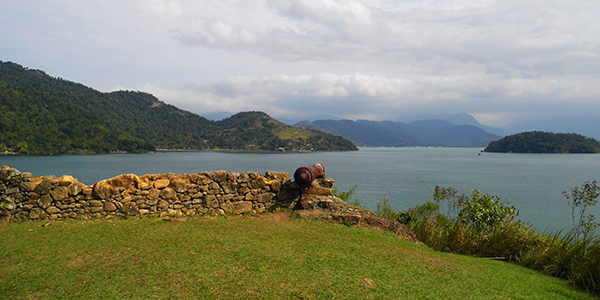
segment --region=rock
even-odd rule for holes
[[[48,208],[51,204],[53,201],[52,197],[49,196],[51,195],[42,195],[38,201],[37,201],[39,206],[44,209]]]
[[[149,190],[147,197],[149,199],[158,199],[158,198],[160,195],[160,190],[155,188],[153,188]]]
[[[59,186],[68,186],[77,181],[76,179],[71,176],[67,175],[65,175],[58,178],[59,184]]]
[[[33,192],[36,188],[43,180],[43,178],[38,176],[33,176],[28,182],[24,182],[23,185],[24,189],[25,189],[30,192]]]
[[[47,208],[46,211],[49,214],[56,214],[61,212],[62,211],[58,208],[54,206],[51,206]]]
[[[29,218],[33,220],[36,220],[41,218],[43,213],[43,211],[39,209],[35,208],[31,210],[30,210],[29,214]]]
[[[99,207],[89,207],[89,211],[93,213],[97,213],[103,211],[103,207],[101,206]]]
[[[176,191],[169,187],[165,188],[161,191],[160,197],[166,200],[178,200]]]
[[[103,207],[104,211],[109,212],[115,212],[117,210],[117,206],[112,202],[105,202]]]
[[[219,207],[219,203],[215,196],[213,195],[205,195],[203,198],[203,200],[204,204],[210,208],[215,208]]]
[[[157,207],[158,209],[162,209],[163,210],[168,208],[169,204],[168,202],[164,200],[160,200],[159,202],[158,200]]]
[[[124,204],[121,210],[125,215],[138,215],[140,214],[138,208],[136,204],[132,202],[127,202],[129,203]]]
[[[270,171],[265,173],[265,177],[268,179],[272,180],[274,179],[279,180],[285,182],[291,180],[289,173],[285,172],[272,172]]]
[[[82,192],[83,190],[84,185],[82,183],[78,182],[74,182],[68,186],[68,194],[71,196],[75,196]]]
[[[168,179],[159,179],[154,182],[154,187],[158,189],[162,189],[168,187],[170,183],[170,180]]]
[[[234,209],[234,207],[233,203],[229,202],[226,202],[220,205],[220,206],[225,212],[226,213],[233,213]]]
[[[120,192],[119,191],[118,187],[113,186],[108,180],[102,180],[98,182],[93,186],[93,196],[97,199],[106,199],[110,198],[113,194],[117,194]]]
[[[88,202],[89,206],[94,207],[102,207],[103,205],[104,204],[100,201],[96,200],[91,200],[89,201]]]
[[[182,211],[181,210],[173,209],[168,209],[167,211],[170,216],[173,216],[178,217],[183,215]]]
[[[19,188],[17,187],[11,187],[13,188],[9,188],[5,190],[5,194],[10,195],[14,194],[19,192]]]
[[[252,204],[251,202],[243,201],[233,202],[234,210],[235,213],[241,214],[245,213],[252,212]]]
[[[263,193],[256,196],[256,200],[261,203],[266,203],[271,201],[276,195],[276,194],[269,192],[265,193]]]
[[[237,182],[225,182],[221,184],[221,187],[224,193],[227,194],[232,194],[236,193],[238,189],[238,186]]]
[[[178,193],[182,193],[186,191],[187,187],[187,183],[184,179],[178,178],[177,179],[171,180],[170,186]]]
[[[41,195],[44,194],[48,194],[50,191],[52,187],[52,181],[48,178],[43,178],[41,182],[35,187],[34,192],[35,192]]]
[[[68,188],[64,186],[59,186],[54,189],[50,191],[50,193],[52,197],[55,201],[61,201],[69,197],[69,195]]]
[[[251,184],[253,189],[260,189],[266,186],[266,181],[264,177],[260,176],[253,180]]]

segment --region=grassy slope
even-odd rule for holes
[[[0,299],[53,299],[67,297],[71,299],[115,299],[180,298],[231,299],[469,299],[594,299],[589,295],[576,290],[563,281],[508,263],[479,258],[436,252],[424,246],[405,242],[391,234],[365,229],[290,218],[287,213],[276,213],[258,217],[192,218],[185,222],[167,222],[152,218],[143,220],[125,219],[56,222],[49,227],[42,227],[40,222],[0,224],[0,235],[3,241],[0,247]]]

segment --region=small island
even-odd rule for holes
[[[594,139],[574,133],[556,133],[536,131],[525,132],[507,136],[499,140],[490,142],[488,146],[483,150],[486,152],[515,153],[600,153],[600,143]]]

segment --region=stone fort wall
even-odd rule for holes
[[[242,214],[247,213],[261,213],[276,207],[289,207],[300,198],[300,190],[297,184],[292,182],[288,173],[278,172],[267,172],[264,176],[254,172],[234,173],[223,171],[202,172],[195,174],[155,174],[139,176],[132,174],[126,174],[100,181],[90,186],[81,183],[71,176],[37,176],[27,172],[22,172],[4,165],[0,170],[0,222],[12,222],[28,220],[47,220],[100,218],[109,214],[122,215],[144,215],[157,214],[163,216]],[[324,179],[320,181],[330,188],[333,186],[333,180]],[[331,194],[330,190],[324,194]]]

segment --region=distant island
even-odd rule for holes
[[[588,137],[583,136],[575,133],[556,133],[536,131],[525,132],[507,136],[499,140],[490,142],[488,146],[483,150],[486,152],[517,153],[600,153],[600,142]]]
[[[261,151],[354,151],[359,149],[352,142],[345,138],[320,131],[291,126],[278,121],[263,112],[242,112],[220,121],[214,121],[165,103],[150,94],[136,91],[121,91],[103,93],[78,83],[51,76],[40,70],[29,69],[15,63],[0,61],[0,154],[45,154],[147,152],[159,149]]]

